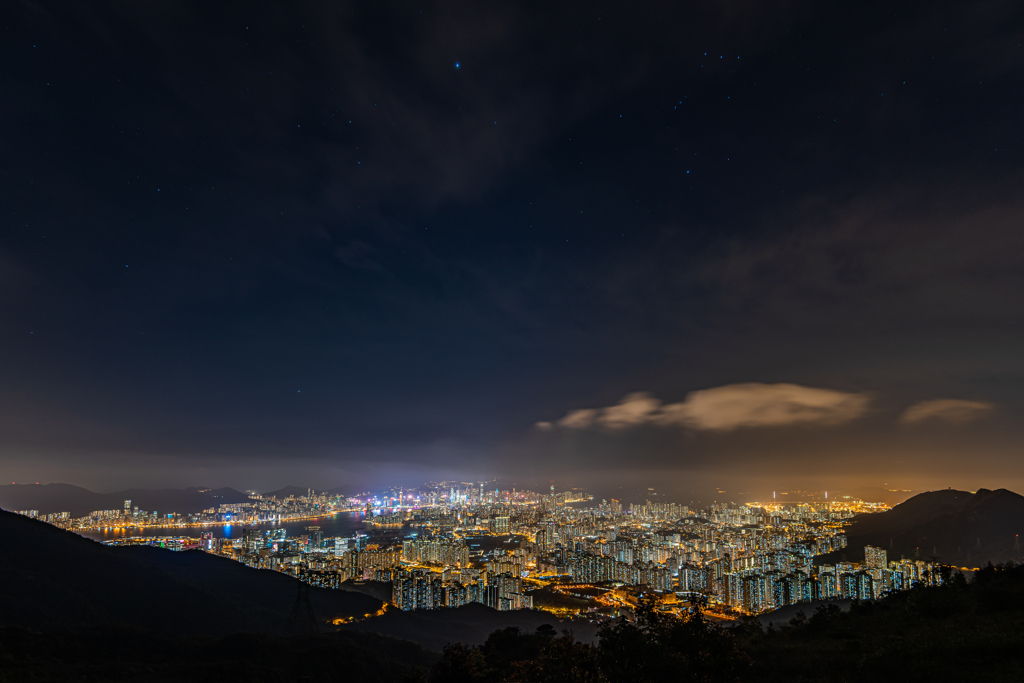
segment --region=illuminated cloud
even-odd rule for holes
[[[600,411],[593,409],[581,409],[571,411],[564,417],[557,422],[558,425],[569,428],[585,428],[591,426],[598,415]]]
[[[986,402],[952,399],[937,399],[919,402],[906,409],[900,418],[900,422],[907,424],[914,424],[934,418],[947,421],[956,424],[962,424],[972,421],[994,408],[993,404]]]
[[[727,431],[743,427],[761,427],[800,424],[836,425],[861,417],[868,409],[870,396],[789,384],[742,383],[691,392],[682,403],[665,404],[645,391],[625,396],[617,405],[604,408],[574,410],[553,424],[568,429],[581,429],[595,427],[611,430],[618,430],[641,425],[682,426],[700,430]],[[553,429],[552,423],[543,422],[536,425],[543,429]]]
[[[617,405],[606,408],[600,411],[600,415],[596,418],[598,424],[609,429],[619,429],[647,423],[651,421],[657,417],[662,406],[660,401],[647,392],[637,392],[627,396]]]
[[[785,425],[803,423],[830,425],[840,424],[861,417],[868,409],[870,398],[867,394],[857,394],[790,384],[744,383],[691,392],[683,403],[666,405],[662,410],[666,422],[678,422],[695,428],[711,430],[730,430],[740,427]]]

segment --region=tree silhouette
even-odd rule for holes
[[[734,635],[709,621],[705,617],[706,600],[694,600],[684,618],[658,611],[654,596],[645,596],[640,599],[635,622],[622,622],[601,628],[598,655],[602,671],[610,683],[651,683],[668,680],[701,683],[730,683],[738,680],[749,665],[749,659],[737,648]]]

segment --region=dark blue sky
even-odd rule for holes
[[[1024,12],[1018,3],[409,3],[73,2],[9,2],[0,12],[4,72],[0,102],[0,466],[8,480],[66,481],[94,486],[203,484],[262,487],[499,475],[534,481],[743,481],[742,486],[1013,486],[1020,481],[1024,376],[1024,154]]]

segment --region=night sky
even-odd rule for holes
[[[516,482],[739,489],[1024,486],[1024,5],[1018,2],[359,2],[11,1],[0,7],[0,173],[0,475],[11,481],[63,481],[109,491],[120,486],[327,486],[503,476]]]

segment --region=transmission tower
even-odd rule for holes
[[[297,579],[297,589],[296,600],[286,628],[286,635],[319,634],[319,627],[310,602],[310,585],[304,581]]]

